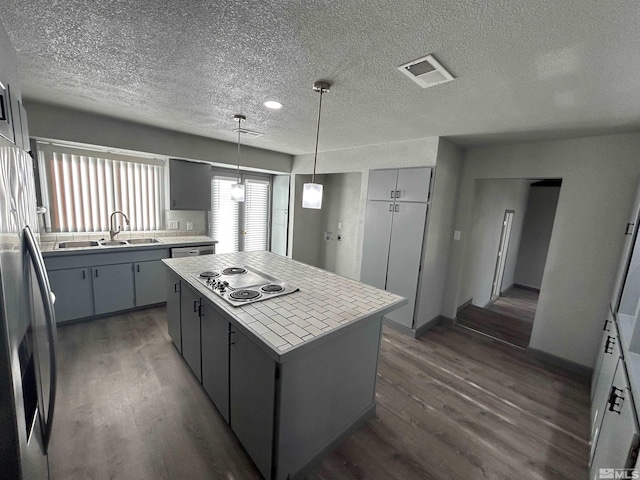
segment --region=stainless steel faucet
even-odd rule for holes
[[[127,216],[127,215],[120,211],[114,211],[110,216],[110,240],[112,241],[114,240],[116,235],[121,232],[121,228],[119,225],[117,230],[115,230],[114,223],[114,216],[117,214],[121,214],[124,218],[126,222],[127,225],[130,225],[130,222]]]

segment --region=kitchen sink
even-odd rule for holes
[[[66,248],[80,248],[95,247],[99,247],[101,244],[96,241],[68,241],[64,242],[60,242],[57,247],[62,249]]]
[[[113,240],[105,241],[107,240],[102,240],[98,243],[103,246],[116,246],[127,245],[128,243],[127,241],[121,240]]]
[[[153,238],[133,238],[128,240],[129,244],[133,245],[140,244],[145,244],[160,243],[159,239]]]

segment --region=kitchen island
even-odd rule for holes
[[[168,268],[167,305],[169,332],[176,346],[265,478],[282,479],[301,477],[345,438],[375,414],[375,384],[383,315],[405,303],[406,299],[347,278],[268,252],[243,252],[162,260]],[[293,293],[234,307],[196,278],[202,271],[219,272],[228,267],[246,267],[265,273],[300,289]]]

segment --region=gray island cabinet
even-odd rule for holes
[[[375,414],[375,385],[383,315],[405,303],[402,297],[269,252],[244,252],[162,260],[168,268],[167,291],[171,293],[167,301],[169,332],[175,345],[264,477],[270,479],[285,479],[302,477],[356,429]],[[297,292],[237,307],[230,306],[194,278],[201,271],[218,271],[231,266],[248,266],[300,288]]]

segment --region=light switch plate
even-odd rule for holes
[[[188,231],[192,231],[194,228],[193,222],[187,222],[186,225],[186,230]]]
[[[456,240],[460,240],[461,236],[461,231],[457,231],[457,229],[454,233],[453,239]]]
[[[333,239],[333,233],[331,232],[325,232],[324,235],[324,239],[327,241],[329,241]]]
[[[174,220],[171,220],[167,222],[167,226],[168,230],[177,230],[179,226],[179,222]]]

